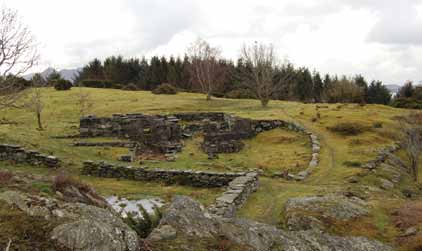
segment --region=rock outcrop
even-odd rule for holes
[[[50,235],[52,241],[56,242],[58,246],[61,246],[71,250],[84,251],[129,251],[139,251],[139,244],[136,232],[129,228],[114,212],[107,209],[97,207],[80,203],[67,203],[55,199],[36,196],[31,196],[15,191],[7,191],[0,194],[0,202],[15,206],[30,216],[42,217],[46,219],[54,219],[58,224],[51,233],[44,233]]]
[[[207,214],[199,203],[187,197],[176,197],[165,213],[158,227],[152,233],[147,240],[152,249],[157,251],[166,250],[220,250],[217,248],[213,249],[206,245],[200,246],[201,240],[207,240],[208,245],[211,240],[219,240],[223,239],[228,242],[241,246],[243,250],[268,251],[324,251],[328,250],[333,251],[392,251],[392,248],[379,242],[362,237],[340,237],[331,235],[317,231],[304,231],[290,232],[281,230],[273,226],[242,219],[233,218],[227,219],[217,217],[213,217]],[[186,245],[186,240],[195,240],[193,245]]]
[[[286,224],[289,229],[294,231],[305,230],[323,230],[330,227],[325,224],[325,222],[340,221],[348,221],[367,215],[368,211],[366,208],[366,203],[362,200],[356,197],[349,198],[344,196],[336,195],[328,195],[324,196],[316,196],[297,198],[292,198],[288,200],[285,206],[285,212]]]

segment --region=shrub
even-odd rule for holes
[[[172,95],[177,94],[177,89],[173,86],[169,84],[165,83],[159,86],[152,91],[153,94],[161,94]]]
[[[130,91],[134,91],[138,90],[138,88],[135,84],[131,83],[128,84],[122,87],[121,89]]]
[[[73,85],[72,84],[70,81],[63,79],[59,79],[57,80],[53,80],[53,84],[55,89],[60,91],[69,90],[71,89]]]
[[[145,210],[145,208],[140,205],[138,205],[138,207],[141,213],[142,217],[143,218],[137,217],[132,213],[128,213],[126,218],[124,218],[124,220],[129,227],[136,231],[138,235],[142,238],[146,238],[152,231],[155,227],[157,227],[162,217],[162,215],[160,211],[155,207],[154,209],[154,213],[155,214],[151,215]]]
[[[5,171],[0,171],[0,184],[5,184],[7,183],[12,179],[13,175],[12,173]]]
[[[422,109],[422,100],[418,100],[413,98],[398,98],[393,101],[392,106],[398,108],[417,109]]]
[[[251,90],[247,89],[237,89],[229,92],[225,95],[226,98],[235,99],[253,99],[256,97],[254,93]]]
[[[88,80],[85,80],[81,81],[81,85],[85,87],[96,88],[113,88],[118,86],[117,84],[113,84],[113,82],[108,80],[86,79]]]
[[[64,192],[68,187],[75,187],[84,192],[89,193],[93,192],[93,190],[89,185],[85,184],[69,175],[62,172],[55,177],[53,181],[53,187],[54,191]]]
[[[331,131],[342,135],[349,136],[357,135],[369,130],[369,128],[360,124],[356,123],[339,123],[336,125],[331,127],[327,127],[327,129]]]
[[[362,163],[358,161],[347,161],[343,162],[344,165],[348,167],[361,167],[362,165]]]
[[[374,122],[373,125],[374,128],[382,128],[383,127],[383,123],[381,122]]]

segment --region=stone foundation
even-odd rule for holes
[[[91,115],[86,117],[82,117],[80,121],[80,137],[114,137],[125,138],[138,143],[137,148],[138,151],[155,151],[163,153],[173,152],[181,148],[182,131],[177,118],[173,116],[152,116],[140,114],[114,114],[111,118],[102,117],[98,117]]]
[[[28,164],[34,166],[42,166],[50,168],[58,168],[60,165],[60,161],[57,157],[40,154],[39,152],[30,150],[26,150],[20,146],[14,145],[0,144],[0,161],[13,161],[17,163],[21,163]]]
[[[151,169],[151,170],[138,167],[124,166],[116,166],[103,162],[97,163],[90,161],[83,162],[82,174],[107,178],[118,178],[141,181],[153,181],[164,182],[168,184],[176,184],[197,187],[213,188],[220,187],[227,187],[226,191],[217,198],[215,203],[208,208],[210,213],[221,217],[228,218],[234,217],[237,210],[242,207],[252,193],[258,190],[259,182],[257,173],[220,173],[214,172],[192,171],[173,170]]]

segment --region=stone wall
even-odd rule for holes
[[[133,148],[136,146],[136,142],[76,142],[72,144],[74,145],[72,146],[79,147],[114,147],[129,148]]]
[[[108,178],[118,178],[142,181],[157,181],[164,182],[168,184],[174,184],[187,185],[195,187],[205,187],[209,188],[226,186],[236,178],[245,175],[245,173],[219,173],[215,172],[193,171],[189,170],[185,171],[181,170],[147,169],[141,167],[121,166],[117,166],[103,162],[97,163],[91,161],[87,161],[83,163],[82,175],[87,175]]]
[[[103,117],[98,117],[91,115],[86,117],[82,117],[80,121],[80,137],[115,137],[126,138],[138,143],[137,149],[139,152],[152,151],[157,151],[163,153],[175,152],[181,150],[181,145],[180,141],[182,137],[182,131],[177,118],[173,116],[152,116],[140,114],[114,114],[111,118]]]
[[[151,170],[138,167],[124,166],[115,166],[104,162],[96,163],[91,161],[87,161],[83,163],[82,175],[87,175],[108,178],[118,178],[141,181],[155,181],[164,182],[168,184],[175,184],[209,188],[222,187],[227,187],[225,192],[216,199],[215,203],[210,206],[208,210],[211,214],[226,218],[234,217],[237,210],[242,207],[252,193],[257,191],[259,185],[258,174],[254,172],[248,173],[221,173],[213,172],[172,170],[152,169]]]
[[[208,211],[212,214],[216,215],[221,217],[228,218],[234,217],[237,210],[242,207],[252,193],[257,191],[259,184],[258,177],[258,173],[248,173],[244,176],[241,176],[236,178],[228,184],[226,191],[222,195],[217,198],[215,203],[209,207]]]
[[[35,166],[42,166],[50,168],[58,168],[60,165],[60,161],[57,157],[40,154],[39,152],[30,150],[26,150],[20,146],[4,144],[0,144],[0,161],[13,161],[17,163],[22,163],[29,164]]]

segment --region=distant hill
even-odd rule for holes
[[[385,85],[392,94],[395,95],[400,91],[398,90],[402,87],[400,85],[392,84],[388,85]]]
[[[78,69],[63,69],[58,71],[62,78],[71,81],[72,83],[74,79],[77,75],[81,68],[76,68]],[[51,67],[48,68],[44,70],[45,71],[40,72],[41,76],[45,78],[49,76],[55,69]],[[28,80],[32,79],[32,78],[35,74],[36,73],[33,73],[25,75],[22,77]]]

